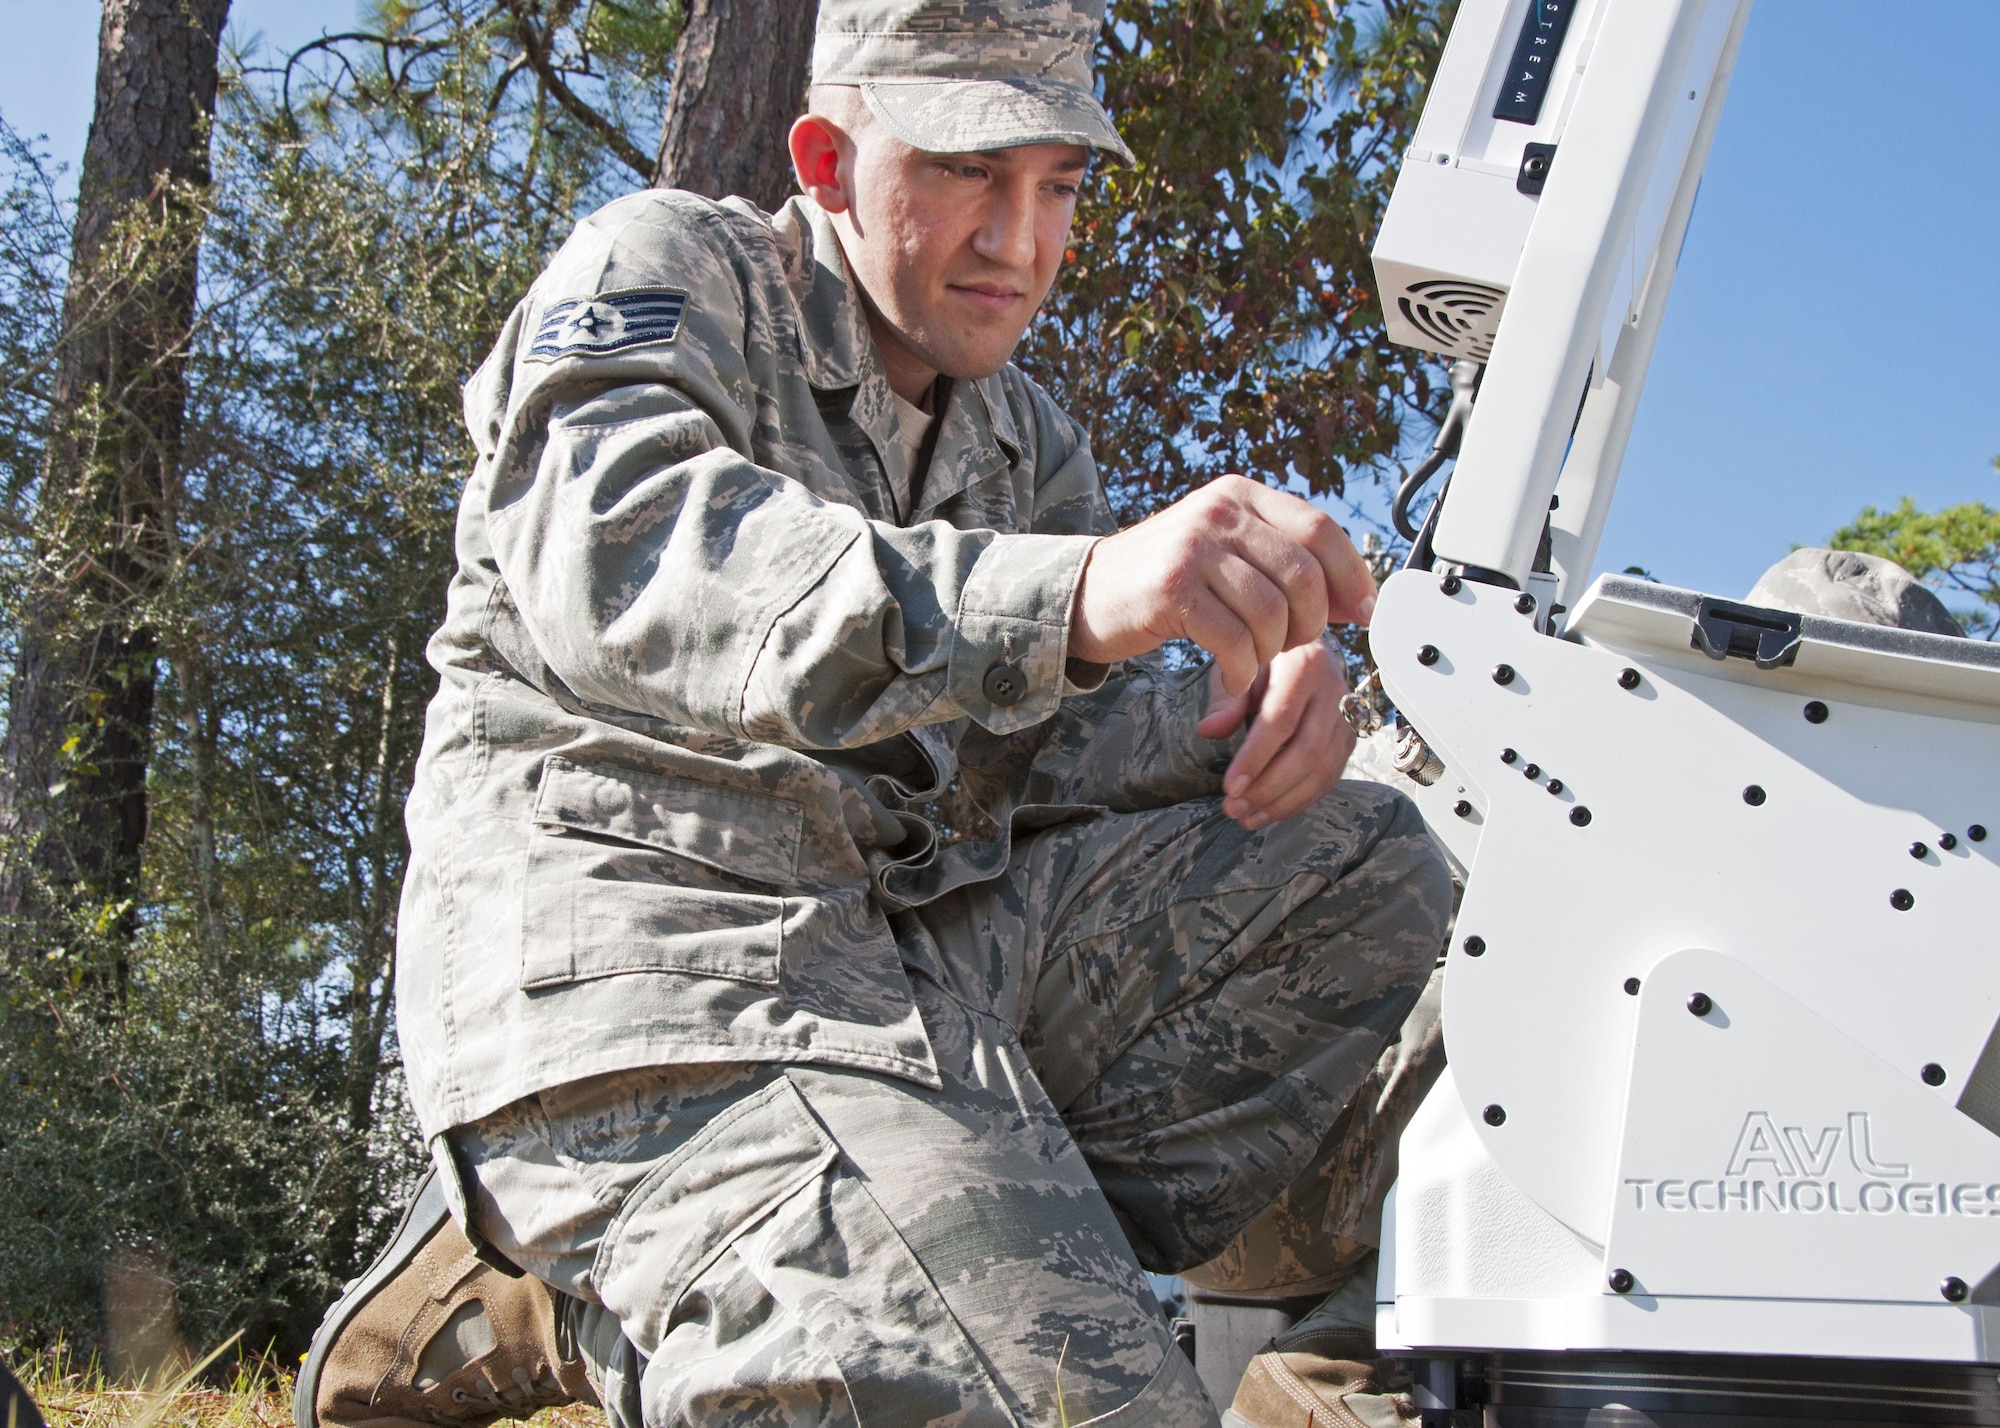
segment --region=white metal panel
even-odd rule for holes
[[[1507,591],[1470,582],[1446,596],[1436,576],[1406,570],[1385,585],[1370,642],[1388,690],[1456,776],[1478,772],[1486,816],[1456,928],[1460,943],[1445,988],[1445,1034],[1460,1093],[1490,1154],[1537,1204],[1599,1244],[1608,1232],[1637,1001],[1623,986],[1678,950],[1705,946],[1735,957],[1910,1078],[1932,1061],[1948,1068],[1947,1084],[1918,1092],[1950,1106],[2000,1017],[2000,961],[1991,909],[2000,905],[1999,839],[1974,844],[1964,832],[1975,821],[2000,830],[2000,725],[1907,699],[1901,711],[1824,691],[1832,716],[1813,725],[1801,713],[1815,661],[1868,664],[1868,652],[1805,645],[1795,670],[1762,675],[1739,660],[1680,662],[1537,635]],[[1499,1127],[1478,1120],[1488,1104],[1505,1108]],[[1634,691],[1617,682],[1627,665],[1643,675]],[[1467,935],[1483,937],[1484,956],[1464,956]],[[1958,829],[1958,847],[1940,851],[1936,834]],[[1897,888],[1914,894],[1910,911],[1891,906]],[[1516,671],[1506,686],[1491,677],[1500,662]],[[1761,805],[1744,802],[1750,785],[1766,791]],[[1589,808],[1587,827],[1570,821],[1574,809]]]
[[[1907,1068],[1883,1061],[1734,959],[1701,948],[1671,954],[1648,973],[1641,998],[1607,1264],[1631,1272],[1639,1295],[1938,1303],[1948,1275],[1974,1287],[2000,1264],[2000,1139],[1933,1095]]]

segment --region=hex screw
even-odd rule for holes
[[[1898,888],[1893,891],[1890,898],[1891,906],[1899,911],[1908,911],[1914,906],[1914,896],[1909,890]]]
[[[1629,1270],[1622,1268],[1615,1268],[1608,1278],[1609,1287],[1616,1293],[1622,1295],[1630,1293],[1636,1284],[1636,1279]]]
[[[1511,684],[1517,675],[1515,671],[1509,664],[1502,663],[1495,666],[1492,677],[1496,684],[1504,686]]]
[[[1637,997],[1641,988],[1641,979],[1635,976],[1626,978],[1622,986],[1626,994]]]
[[[1939,1063],[1928,1063],[1922,1068],[1920,1075],[1925,1084],[1934,1087],[1943,1085],[1948,1077],[1944,1068]]]
[[[1956,1303],[1962,1302],[1967,1298],[1969,1291],[1966,1281],[1956,1276],[1950,1276],[1941,1281],[1940,1290],[1943,1298],[1949,1302]]]
[[[1493,1127],[1499,1127],[1505,1123],[1507,1116],[1505,1109],[1500,1105],[1496,1103],[1487,1105],[1482,1113],[1485,1123]]]
[[[1752,784],[1743,790],[1742,799],[1748,805],[1754,807],[1763,805],[1766,801],[1767,795],[1764,789],[1760,786]]]
[[[1453,811],[1459,818],[1469,818],[1473,810],[1473,806],[1467,800],[1461,799],[1454,802]]]
[[[1967,835],[1971,841],[1978,842],[1984,841],[1987,835],[1987,831],[1984,825],[1978,824],[1973,824],[1968,829]]]
[[[1547,785],[1547,791],[1552,795],[1560,795],[1563,791],[1565,786],[1561,780],[1552,778]]]
[[[1524,777],[1530,780],[1538,780],[1541,774],[1540,765],[1533,763],[1529,763],[1524,766],[1522,770]]]
[[[1804,706],[1803,711],[1805,719],[1811,724],[1820,724],[1826,722],[1829,716],[1828,706],[1824,702],[1817,700],[1810,700]]]
[[[1462,947],[1467,956],[1476,958],[1483,955],[1486,950],[1486,944],[1483,938],[1477,935],[1470,935],[1463,940]]]
[[[1441,592],[1448,597],[1457,595],[1462,588],[1462,580],[1457,574],[1446,574],[1440,582]]]
[[[1940,848],[1946,851],[1954,850],[1957,845],[1956,835],[1948,832],[1938,834],[1937,843]]]
[[[1697,1017],[1707,1017],[1713,1009],[1714,1005],[1712,999],[1708,994],[1698,991],[1690,996],[1686,1004],[1688,1011]]]
[[[1531,594],[1524,592],[1518,596],[1515,602],[1515,608],[1517,612],[1525,615],[1533,612],[1536,607],[1535,597]]]
[[[1511,748],[1506,748],[1502,750],[1500,757],[1503,764],[1510,765],[1517,761],[1518,756],[1517,752]]]
[[[1421,646],[1417,654],[1418,664],[1427,667],[1437,665],[1441,656],[1437,646],[1426,644]]]
[[[1637,668],[1627,667],[1621,670],[1617,680],[1620,687],[1628,691],[1636,689],[1641,685],[1642,678]]]
[[[1909,851],[1911,857],[1918,860],[1927,859],[1930,850],[1927,845],[1919,840],[1910,844]]]
[[[1569,818],[1573,825],[1580,827],[1587,826],[1591,821],[1592,816],[1590,810],[1586,807],[1579,806],[1571,810]]]

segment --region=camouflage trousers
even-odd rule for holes
[[[1346,782],[1309,812],[1248,834],[1211,800],[1063,825],[1022,839],[1006,875],[892,919],[944,1083],[938,1091],[885,1075],[821,1065],[714,1064],[619,1072],[539,1093],[451,1134],[477,1229],[510,1259],[579,1300],[577,1330],[615,1423],[648,1425],[1214,1425],[1217,1415],[1173,1341],[1140,1267],[1171,1273],[1214,1259],[1312,1165],[1431,973],[1450,911],[1450,880],[1412,805],[1381,785]]]

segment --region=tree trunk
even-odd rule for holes
[[[804,107],[818,0],[690,0],[684,29],[676,48],[668,112],[653,180],[654,186],[682,188],[715,198],[738,194],[773,210],[795,190],[787,140],[790,125]]]
[[[36,524],[35,575],[24,616],[0,767],[0,831],[35,841],[34,863],[70,906],[106,909],[135,896],[147,821],[146,778],[151,751],[157,639],[146,614],[170,567],[186,394],[185,357],[194,316],[200,218],[187,187],[207,184],[221,33],[230,0],[104,0],[93,120],[84,157]],[[18,910],[28,882],[15,864],[0,887],[0,905]],[[129,907],[113,924],[129,934],[136,921]]]

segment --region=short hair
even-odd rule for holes
[[[807,98],[807,112],[830,121],[851,136],[856,136],[874,121],[860,88],[855,85],[815,84],[810,86]]]

